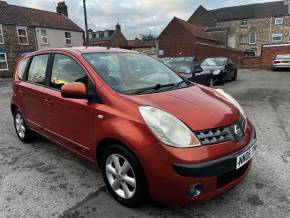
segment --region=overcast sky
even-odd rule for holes
[[[88,23],[90,28],[100,30],[114,28],[116,23],[119,22],[122,27],[122,31],[128,39],[132,39],[141,34],[151,33],[158,35],[170,21],[175,16],[184,19],[188,19],[198,6],[201,5],[208,9],[212,9],[221,7],[239,5],[238,4],[267,2],[267,0],[186,0],[87,0],[88,18]],[[55,11],[55,6],[60,0],[6,0],[11,4],[20,5],[44,10]],[[83,28],[84,28],[82,0],[66,0],[69,16],[72,20]]]

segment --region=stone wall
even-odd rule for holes
[[[241,20],[218,22],[216,26],[230,27],[229,36],[234,37],[236,40],[231,39],[232,43],[228,45],[233,48],[237,48],[243,50],[250,50],[252,49],[256,51],[256,56],[261,56],[261,48],[263,44],[269,44],[273,43],[272,40],[272,34],[279,33],[283,34],[283,43],[288,43],[289,41],[290,16],[282,16],[284,19],[284,23],[281,25],[275,25],[275,18],[271,17],[252,19],[247,20],[248,23],[246,27],[241,27]],[[256,44],[249,44],[249,34],[252,32],[256,32]],[[240,43],[240,36],[247,36],[248,40],[247,43],[243,44]]]
[[[2,25],[3,34],[4,40],[4,45],[1,44],[0,47],[1,52],[5,51],[7,56],[8,62],[8,66],[9,70],[5,71],[0,71],[0,77],[4,78],[8,77],[12,77],[16,61],[16,57],[20,54],[27,52],[36,51],[35,33],[33,28],[28,27],[27,30],[29,44],[27,45],[20,45],[19,46],[17,33],[16,26],[10,25]]]

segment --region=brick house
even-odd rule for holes
[[[121,27],[119,23],[116,24],[116,28],[115,30],[111,30],[97,31],[95,32],[91,30],[89,32],[89,45],[92,46],[110,47],[114,47],[127,48],[128,46],[128,41],[121,31]]]
[[[219,56],[224,56],[232,58],[233,61],[238,64],[242,55],[242,52],[236,49],[227,48],[218,44],[218,41],[214,39],[211,35],[204,30],[204,28],[198,25],[190,23],[181,19],[174,17],[171,21],[161,33],[158,38],[159,44],[159,57],[170,57],[187,56],[194,57],[198,60],[201,61],[206,58],[210,57]]]
[[[11,77],[17,56],[22,54],[40,49],[54,47],[83,46],[83,36],[84,32],[81,28],[68,18],[67,7],[64,2],[58,2],[57,13],[35,9],[18,6],[9,4],[5,1],[0,1],[0,77]]]
[[[280,1],[254,4],[230,7],[216,9],[214,10],[208,10],[201,6],[198,8],[188,20],[188,22],[201,25],[206,28],[206,31],[220,43],[229,47],[243,50],[247,56],[257,56],[261,55],[261,48],[263,44],[275,44],[290,43],[290,29],[289,0],[284,1]]]

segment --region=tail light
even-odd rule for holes
[[[280,63],[281,61],[276,60],[275,59],[273,63],[276,64]]]

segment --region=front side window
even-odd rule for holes
[[[166,63],[168,66],[176,72],[180,72],[188,74],[191,74],[192,72],[193,65],[192,62],[184,61],[174,61],[170,62],[170,61]]]
[[[282,34],[272,34],[272,42],[274,43],[278,43],[282,42],[283,38]]]
[[[42,44],[48,44],[47,32],[46,29],[41,29],[41,36]]]
[[[0,44],[4,44],[3,30],[2,25],[1,23],[0,25]]]
[[[76,82],[82,82],[86,84],[88,78],[86,74],[77,62],[76,62],[71,58],[65,55],[60,54],[56,54],[54,58],[52,71],[51,80],[51,87],[57,89],[61,89],[62,86],[69,83]]]
[[[72,45],[71,34],[70,32],[65,32],[65,41],[66,45]]]
[[[256,44],[256,34],[257,33],[253,32],[251,34],[250,32],[249,39],[249,44]]]
[[[28,81],[34,83],[45,85],[45,79],[47,64],[49,56],[49,54],[44,54],[46,55],[40,55],[33,57],[32,61],[30,65],[28,76]]]
[[[21,80],[25,79],[24,78],[23,79],[25,71],[29,58],[24,58],[26,59],[21,60],[18,65],[18,78]]]
[[[143,89],[149,89],[153,87],[168,86],[185,81],[179,77],[176,73],[166,66],[158,61],[152,58],[142,54],[134,53],[90,53],[84,55],[85,59],[89,62],[104,81],[113,89],[119,92],[127,94],[134,94]],[[156,88],[154,92],[160,91],[161,89]]]
[[[20,45],[28,45],[28,40],[27,27],[22,27],[18,26],[17,29],[18,41]]]
[[[7,70],[8,70],[8,66],[7,57],[6,53],[0,53],[0,71]]]
[[[275,25],[279,25],[283,24],[284,20],[284,18],[275,18]]]

